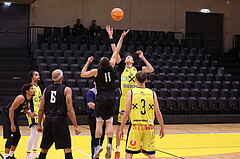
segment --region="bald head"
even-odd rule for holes
[[[55,82],[59,81],[63,79],[63,74],[62,70],[58,69],[57,69],[53,71],[52,74],[52,78],[54,82]]]

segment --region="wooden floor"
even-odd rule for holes
[[[158,143],[160,143],[159,153],[166,153],[160,158],[171,159],[175,158],[188,159],[240,159],[240,124],[187,124],[169,125],[165,125],[165,131],[166,135],[164,139],[156,139]],[[219,142],[218,141],[214,141],[215,139],[219,140],[219,138],[211,138],[211,134],[218,135],[222,135],[224,137],[218,136],[223,139],[222,145],[221,149],[215,151],[218,153],[211,154],[206,147],[212,145],[208,145],[209,143],[202,143],[203,147],[198,147],[199,151],[203,150],[205,152],[195,153],[190,151],[196,151],[192,149],[186,150],[185,144],[182,140],[180,143],[181,138],[186,141],[186,145],[188,139],[191,140],[190,137],[196,138],[200,138],[202,134],[210,136],[210,140],[214,140],[210,143]],[[224,150],[224,142],[226,143],[230,140],[235,140],[235,145],[227,145],[226,148],[231,148],[229,147],[235,148],[232,153],[224,153],[223,148]],[[82,133],[80,133],[84,136],[89,136],[89,125],[82,125],[80,126]],[[21,126],[21,135],[29,135],[29,130],[27,126]],[[0,139],[1,144],[0,151],[2,152],[4,148],[4,144],[1,142],[4,140]],[[173,145],[178,145],[178,149],[174,150],[172,147],[166,144]],[[191,143],[195,141],[200,142],[201,140],[194,140],[190,141],[191,145],[195,145],[195,143]],[[71,133],[74,134],[73,126],[70,126]],[[156,126],[156,133],[160,132],[159,131],[159,126]],[[0,135],[2,135],[2,125],[0,128],[1,132]],[[127,125],[124,132],[127,133]],[[184,150],[187,153],[183,153]],[[182,153],[184,155],[178,155]],[[140,158],[146,158],[145,156]],[[21,145],[21,140],[20,143]],[[78,143],[81,144],[83,143]],[[162,144],[162,149],[161,147]],[[89,154],[90,156],[90,151]]]

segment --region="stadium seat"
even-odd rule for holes
[[[180,89],[184,88],[183,82],[178,80],[179,81],[173,81],[174,88]]]
[[[67,79],[66,82],[66,86],[71,87],[71,88],[74,87],[78,87],[77,83],[75,79]]]

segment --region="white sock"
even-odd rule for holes
[[[10,151],[9,156],[12,157],[13,157],[15,151]]]
[[[29,152],[27,152],[27,156],[30,156],[32,154]]]
[[[10,154],[4,154],[4,159],[6,159],[9,155]]]
[[[120,146],[116,146],[116,152],[120,152]]]
[[[33,150],[36,150],[36,152],[39,147],[39,144],[40,138],[42,135],[42,133],[41,132],[37,132],[37,134],[36,134],[33,146]]]
[[[27,152],[31,152],[32,148],[33,148],[34,142],[36,138],[37,134],[37,130],[36,125],[33,125],[30,129],[30,137],[28,141],[27,148]]]

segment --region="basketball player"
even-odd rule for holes
[[[133,155],[142,152],[147,155],[149,159],[155,159],[155,150],[154,141],[155,137],[154,132],[154,126],[155,112],[156,114],[157,120],[161,127],[160,132],[160,138],[164,137],[164,125],[162,115],[160,111],[158,102],[157,97],[155,92],[145,87],[145,83],[147,80],[147,75],[144,71],[139,71],[136,75],[136,80],[137,86],[131,90],[129,90],[127,94],[126,109],[123,116],[121,125],[120,126],[119,137],[123,138],[123,129],[129,117],[131,124],[130,126],[126,143],[126,159],[131,159]],[[142,146],[142,149],[139,148]]]
[[[30,103],[30,109],[35,115],[35,117],[34,118],[30,118],[27,114],[27,117],[30,129],[30,137],[28,141],[27,150],[27,154],[26,159],[38,158],[37,150],[39,142],[40,137],[42,134],[42,133],[37,131],[37,116],[39,108],[42,95],[42,93],[40,88],[38,85],[39,79],[40,81],[40,76],[38,72],[34,70],[29,72],[28,77],[31,82],[32,85],[33,83],[33,87],[35,92],[35,97],[34,95]],[[33,149],[33,153],[31,157],[31,152]]]
[[[106,32],[107,30],[109,36],[112,49],[114,53],[113,53],[112,57],[116,62],[118,65],[119,72],[121,76],[121,81],[120,90],[121,94],[120,101],[118,119],[118,124],[116,132],[117,135],[119,132],[119,125],[120,125],[122,121],[122,117],[125,111],[126,103],[126,96],[128,91],[136,86],[135,77],[137,70],[133,65],[134,63],[134,59],[132,54],[128,53],[125,56],[125,61],[122,61],[118,51],[116,51],[116,47],[113,38],[113,28],[109,27],[111,26],[109,25],[106,26]],[[154,71],[154,69],[144,56],[142,51],[138,51],[135,53],[138,53],[140,59],[143,60],[146,65],[142,67],[142,71],[147,72],[145,73],[150,73]],[[115,159],[119,159],[120,157],[120,143],[121,139],[117,136],[116,141],[116,146]],[[128,32],[129,31],[124,31],[121,36],[118,42],[118,47],[122,48],[122,43],[124,38]]]
[[[86,99],[88,107],[88,111],[87,112],[88,116],[88,120],[90,129],[91,137],[91,143],[92,155],[92,159],[94,154],[94,149],[96,138],[95,140],[96,124],[95,108],[96,102],[96,97],[97,93],[96,84],[95,80],[93,81],[94,87],[89,90],[88,91],[86,95]],[[104,139],[105,133],[105,123],[103,126],[102,133],[103,131],[101,138],[101,142],[100,144],[102,145]]]
[[[3,131],[3,135],[4,139],[8,139],[7,140],[5,144],[5,152],[4,159],[15,159],[14,154],[15,150],[17,146],[21,136],[18,123],[17,121],[17,117],[23,112],[27,114],[33,119],[34,115],[29,108],[29,103],[31,99],[35,94],[34,89],[32,84],[24,84],[22,88],[22,94],[19,95],[12,101],[9,104],[3,108],[2,115]]]
[[[42,149],[38,159],[45,159],[47,154],[48,150],[52,145],[55,142],[56,149],[64,149],[65,159],[73,159],[71,147],[71,140],[70,133],[67,121],[67,115],[74,125],[76,136],[80,133],[79,127],[78,129],[75,113],[72,104],[72,89],[62,84],[64,76],[62,70],[58,69],[52,72],[52,78],[54,83],[50,85],[44,90],[39,110],[38,117],[38,131],[42,132],[42,127],[41,125],[43,117],[43,113],[46,115],[43,132],[43,136],[41,144]]]
[[[112,58],[111,61],[106,57],[101,58],[99,65],[101,67],[98,69],[93,69],[89,71],[87,71],[89,64],[93,61],[94,57],[89,57],[86,63],[81,72],[81,77],[85,78],[94,76],[95,78],[97,91],[96,102],[95,112],[96,118],[96,128],[95,139],[96,137],[95,148],[93,158],[96,159],[102,151],[103,149],[101,145],[102,128],[105,121],[106,127],[106,133],[108,137],[107,151],[105,155],[106,158],[109,159],[111,158],[112,148],[113,126],[113,118],[116,99],[115,92],[115,74],[113,69],[115,64],[115,62]]]

